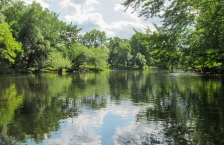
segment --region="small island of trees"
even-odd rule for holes
[[[123,4],[126,8],[131,7],[137,9],[141,7],[139,15],[147,18],[158,17],[163,21],[161,27],[155,24],[156,32],[148,29],[144,32],[139,32],[134,29],[135,32],[129,40],[116,37],[108,38],[105,32],[95,29],[87,32],[83,35],[80,34],[81,29],[72,23],[68,24],[59,20],[57,14],[41,7],[39,3],[34,2],[28,5],[21,1],[0,0],[0,72],[39,72],[49,70],[61,72],[64,69],[71,72],[83,70],[127,69],[145,69],[150,68],[173,69],[177,68],[186,71],[196,71],[218,73],[224,71],[224,22],[224,2],[220,0],[212,1],[203,0],[199,1],[193,0],[189,1],[185,0],[156,0],[154,1],[128,0]]]

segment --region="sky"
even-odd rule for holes
[[[155,29],[152,23],[159,23],[159,19],[149,19],[147,20],[143,17],[138,17],[139,14],[137,12],[133,12],[133,8],[130,8],[125,11],[125,7],[121,4],[126,0],[34,0],[42,5],[42,7],[47,8],[51,11],[55,12],[59,15],[59,19],[65,22],[70,23],[72,22],[73,24],[78,26],[78,28],[82,28],[81,34],[85,34],[85,33],[95,29],[106,32],[107,37],[112,37],[117,36],[124,39],[128,39],[135,33],[133,29],[138,31],[143,32],[148,28],[152,30]],[[30,4],[33,0],[25,0],[26,3]]]

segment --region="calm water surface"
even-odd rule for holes
[[[128,144],[133,145],[172,144],[200,144],[219,145],[224,144],[224,76],[201,76],[193,74],[168,72],[164,71],[146,70],[148,71],[117,71],[97,73],[75,74],[65,74],[61,75],[55,74],[27,75],[0,75],[0,144],[6,145],[10,144],[27,145],[79,145],[88,144],[95,145],[99,144],[108,145],[124,145]]]

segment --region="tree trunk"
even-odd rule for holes
[[[58,74],[62,74],[62,68],[59,68],[58,70]]]

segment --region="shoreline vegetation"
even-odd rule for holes
[[[60,75],[63,73],[88,73],[92,72],[96,73],[106,71],[134,71],[139,70],[137,71],[148,70],[154,70],[158,71],[153,74],[156,76],[160,76],[162,71],[169,71],[172,73],[183,73],[183,74],[187,73],[191,73],[201,75],[207,75],[211,76],[222,75],[224,74],[223,71],[216,71],[210,70],[212,71],[198,70],[190,70],[174,69],[170,70],[166,69],[162,69],[154,67],[149,68],[149,67],[144,69],[134,68],[121,68],[107,69],[101,70],[93,68],[82,68],[74,70],[64,69],[58,70],[54,68],[48,67],[50,68],[44,68],[40,70],[36,70],[35,68],[29,69],[12,69],[12,68],[7,70],[7,71],[0,70],[0,74],[35,74],[52,73],[57,73]]]
[[[129,70],[136,69],[141,70],[153,68],[171,70],[176,69],[180,69],[184,72],[192,72],[204,74],[224,74],[224,53],[223,48],[224,36],[224,29],[222,20],[224,19],[224,6],[217,2],[206,3],[197,1],[189,3],[187,0],[184,4],[175,3],[175,0],[171,3],[166,3],[166,0],[162,2],[159,0],[144,4],[142,8],[139,7],[141,2],[137,0],[129,0],[122,4],[127,8],[131,7],[136,9],[140,9],[140,15],[147,18],[159,16],[164,19],[159,27],[154,23],[155,30],[146,29],[145,32],[139,32],[133,28],[134,34],[128,39],[124,39],[117,37],[107,37],[106,32],[94,29],[84,34],[79,33],[83,29],[72,23],[68,24],[59,20],[59,15],[46,8],[44,9],[39,3],[35,2],[28,4],[19,0],[12,1],[2,0],[0,2],[0,73],[38,73],[55,72],[62,73],[63,71],[70,72],[82,72],[110,70]],[[166,7],[163,14],[160,13],[160,8]],[[199,3],[202,6],[198,7]],[[192,13],[197,11],[197,14]]]

